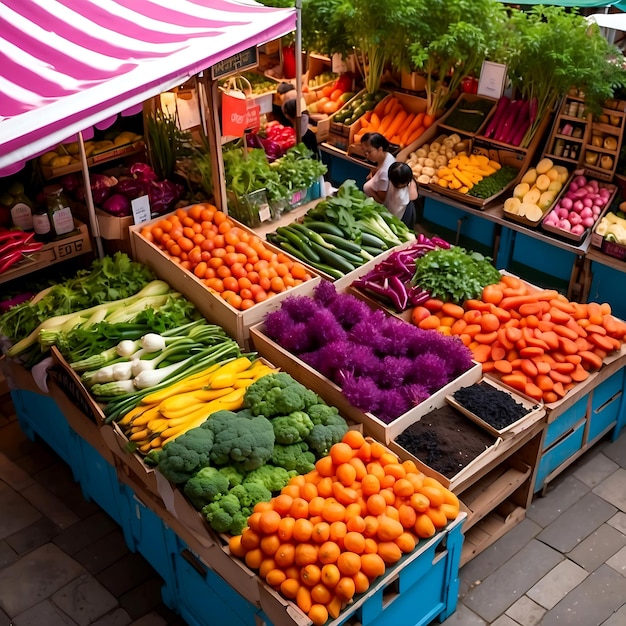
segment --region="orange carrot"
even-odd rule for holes
[[[586,370],[580,364],[575,366],[575,368],[571,375],[572,380],[576,382],[581,382],[585,380],[589,377],[589,372]]]
[[[473,357],[478,363],[483,363],[490,359],[491,350],[491,346],[488,344],[478,344],[472,351]]]
[[[526,375],[520,372],[510,373],[501,377],[502,382],[507,385],[519,391],[523,391],[527,383],[527,379]]]
[[[508,374],[512,372],[512,367],[511,363],[507,360],[496,360],[494,363],[494,369],[502,374]]]
[[[530,382],[526,384],[523,391],[526,395],[536,400],[541,400],[543,397],[543,390],[539,388],[535,383]]]
[[[531,358],[540,356],[544,354],[544,350],[542,348],[535,346],[530,346],[522,348],[519,352],[521,358]]]

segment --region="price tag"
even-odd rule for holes
[[[497,99],[501,98],[503,93],[507,76],[507,65],[486,61],[484,61],[482,67],[479,79],[477,94]]]
[[[150,204],[148,195],[144,195],[131,201],[131,206],[134,220],[134,224],[138,224],[149,221],[151,218]]]
[[[272,218],[271,217],[271,212],[270,208],[268,204],[263,204],[258,207],[258,210],[259,218],[261,222],[267,221]]]

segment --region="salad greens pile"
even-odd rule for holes
[[[287,150],[285,155],[270,164],[264,150],[260,148],[254,148],[245,152],[242,147],[234,147],[224,150],[223,154],[226,188],[239,198],[264,188],[270,201],[278,201],[290,198],[294,191],[307,188],[327,171],[326,165],[313,158],[311,152],[301,143]]]
[[[415,260],[416,269],[412,280],[412,284],[430,292],[432,298],[461,303],[465,300],[479,297],[484,287],[489,284],[497,283],[500,279],[500,273],[491,263],[491,259],[477,252],[469,252],[459,246],[453,246],[448,249],[436,249]]]

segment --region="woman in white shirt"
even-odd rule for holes
[[[389,184],[388,173],[389,168],[396,160],[394,156],[389,152],[389,142],[381,133],[366,133],[362,136],[361,143],[362,149],[365,156],[369,161],[375,163],[375,167],[368,175],[363,187],[363,191],[367,196],[371,197],[381,204],[384,204]]]
[[[389,166],[388,173],[389,184],[384,203],[389,212],[397,217],[412,230],[414,229],[416,220],[416,211],[414,202],[418,197],[418,188],[412,171],[409,165],[405,163],[396,161]]]

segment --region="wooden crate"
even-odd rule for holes
[[[422,416],[430,411],[449,394],[461,387],[472,384],[481,378],[481,365],[476,363],[466,372],[443,387],[428,398],[388,425],[374,415],[355,407],[346,399],[341,390],[336,384],[293,355],[289,353],[264,333],[264,324],[260,323],[250,328],[250,335],[252,344],[259,354],[319,395],[329,404],[338,408],[340,413],[348,419],[362,424],[366,432],[385,444],[390,442],[409,425],[419,420]]]
[[[192,273],[174,262],[165,252],[141,235],[141,230],[146,224],[131,226],[131,241],[134,259],[148,265],[158,277],[165,281],[191,301],[208,321],[219,325],[243,347],[247,347],[250,327],[260,322],[267,313],[279,307],[282,300],[293,295],[309,295],[321,279],[320,275],[311,270],[312,278],[304,283],[272,296],[262,303],[258,303],[244,311],[237,310],[207,288],[203,282]],[[288,255],[268,242],[264,242],[269,249]],[[253,235],[254,231],[237,222],[238,227]],[[162,216],[152,221],[157,221],[168,216]]]

